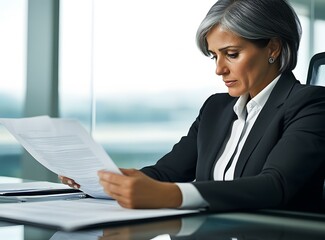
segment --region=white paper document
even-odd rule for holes
[[[96,198],[109,198],[99,183],[97,174],[98,170],[104,169],[111,172],[121,173],[119,169],[105,151],[102,146],[95,142],[90,135],[82,126],[78,121],[40,116],[41,117],[22,118],[18,119],[0,118],[0,123],[4,125],[8,130],[18,141],[37,161],[56,174],[68,177],[75,180],[81,186],[80,190],[89,195]]]
[[[198,213],[199,210],[160,209],[155,209],[151,210],[147,209],[125,209],[118,205],[116,201],[112,200],[87,198],[86,199],[72,200],[61,200],[41,202],[11,203],[0,204],[0,218],[9,219],[20,222],[23,221],[38,225],[39,224],[61,229],[67,231],[71,231],[101,224],[117,223],[121,222],[162,217],[181,215]]]

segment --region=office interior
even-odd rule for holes
[[[1,32],[0,53],[0,118],[19,118],[46,115],[53,117],[78,119],[93,138],[104,147],[108,154],[119,167],[140,168],[149,164],[153,164],[165,153],[185,134],[197,115],[201,105],[206,98],[213,93],[227,91],[219,77],[214,74],[214,62],[201,54],[195,44],[195,33],[197,27],[209,8],[217,0],[167,0],[163,1],[145,0],[121,0],[117,1],[97,0],[0,0],[0,26]],[[265,239],[266,233],[271,234],[267,239],[323,239],[322,225],[310,224],[308,232],[303,230],[307,224],[299,219],[281,222],[274,227],[263,224],[276,220],[262,217],[251,219],[243,224],[229,217],[217,216],[204,217],[196,217],[192,219],[208,223],[200,238],[207,239],[217,235],[222,239],[237,239],[233,237],[241,235],[257,239]],[[294,73],[301,82],[305,83],[310,59],[314,54],[325,51],[325,0],[289,0],[301,20],[303,30],[298,63]],[[43,167],[28,154],[4,127],[0,126],[0,176],[14,177],[33,180],[58,181],[57,176]],[[132,225],[128,228],[140,234],[138,239],[146,239],[145,234],[160,235],[164,233],[163,221],[157,225],[153,222],[152,227],[145,225],[146,232],[137,231],[142,225]],[[25,229],[32,239],[48,239],[55,233],[30,227]],[[124,232],[126,228],[121,227],[109,230],[113,232]],[[18,226],[15,231],[20,237],[22,229]],[[295,232],[286,229],[295,226]],[[166,233],[172,229],[166,227]],[[169,225],[172,220],[165,220]],[[260,231],[256,232],[257,223]],[[250,218],[244,215],[240,218]],[[159,231],[154,231],[158,225]]]
[[[196,29],[204,15],[215,0],[208,0],[203,2],[183,0],[158,2],[147,0],[136,1],[72,0],[67,1],[51,0],[1,0],[0,5],[0,25],[2,30],[0,64],[1,62],[0,108],[1,118],[16,118],[46,115],[53,117],[71,118],[79,120],[89,132],[105,149],[118,166],[139,168],[146,165],[154,163],[165,153],[184,135],[197,114],[202,103],[212,93],[226,91],[220,80],[214,73],[213,62],[201,55],[195,45],[194,37]],[[298,65],[294,72],[301,82],[305,82],[310,58],[316,53],[325,51],[325,0],[289,0],[301,19],[303,30]],[[57,177],[37,163],[1,125],[0,130],[0,159],[2,166],[0,175],[39,180],[57,181]]]
[[[1,95],[0,108],[1,118],[16,118],[46,115],[53,117],[70,118],[79,120],[96,141],[100,143],[119,167],[132,167],[137,168],[154,163],[165,153],[185,134],[197,115],[201,105],[206,98],[213,93],[227,91],[214,72],[214,63],[199,52],[194,42],[196,27],[215,0],[197,1],[193,0],[161,1],[142,0],[138,1],[127,0],[121,1],[89,0],[1,0],[0,5],[0,27],[2,34],[0,48],[1,77],[2,81],[0,88]],[[314,54],[325,51],[325,0],[289,0],[301,19],[303,30],[298,63],[294,73],[301,82],[305,82],[310,59]],[[27,179],[57,181],[57,176],[48,171],[32,158],[2,126],[0,126],[0,160],[2,165],[0,175]]]

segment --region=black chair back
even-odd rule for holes
[[[316,85],[321,86],[325,86],[325,52],[320,52],[322,53],[315,54],[311,59],[308,71],[307,79],[306,84]]]
[[[325,52],[321,52],[321,53],[316,54],[311,58],[309,66],[306,84],[322,86],[325,86]],[[325,183],[324,181],[323,194],[323,208],[322,212],[324,212],[325,214]]]

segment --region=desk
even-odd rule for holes
[[[152,239],[156,240],[187,239],[196,239],[209,240],[209,239],[226,240],[289,240],[293,239],[298,240],[302,239],[315,240],[325,239],[325,216],[318,214],[310,214],[267,211],[259,211],[252,213],[233,213],[205,214],[156,220],[144,221],[135,223],[112,226],[105,226],[73,232],[63,232],[36,226],[14,224],[7,222],[0,222],[0,239],[21,240],[68,240],[99,239],[104,240],[127,239],[139,240]]]

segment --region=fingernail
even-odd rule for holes
[[[79,189],[78,185],[74,185],[73,188],[78,189]]]

